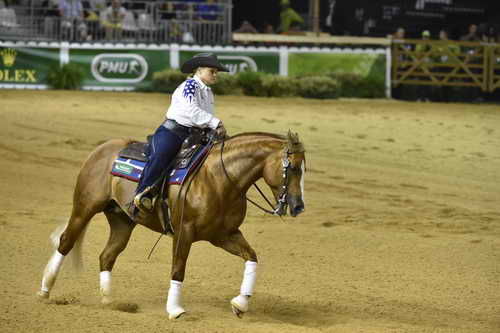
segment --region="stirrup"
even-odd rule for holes
[[[137,208],[142,212],[147,213],[151,213],[153,209],[154,205],[154,200],[146,196],[143,196],[147,193],[143,192],[134,197],[134,203]]]

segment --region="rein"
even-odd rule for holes
[[[288,168],[290,164],[288,157],[289,153],[287,149],[285,157],[282,162],[283,168],[283,173],[284,183],[278,197],[277,204],[276,208],[274,208],[270,201],[256,183],[253,184],[260,194],[265,200],[273,210],[266,209],[254,201],[247,197],[245,193],[241,189],[233,180],[230,176],[225,166],[223,159],[223,152],[225,144],[225,140],[223,138],[221,141],[220,162],[221,161],[222,168],[227,178],[234,187],[238,189],[238,190],[246,200],[264,212],[271,215],[277,215],[281,217],[286,211],[286,207],[287,205],[286,200],[288,189]]]

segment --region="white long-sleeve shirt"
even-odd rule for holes
[[[214,116],[214,96],[211,89],[205,84],[202,81],[198,76],[194,75],[193,78],[188,79],[178,86],[172,96],[171,104],[166,113],[167,119],[171,119],[184,126],[192,127],[217,129],[220,120]]]

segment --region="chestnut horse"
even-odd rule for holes
[[[253,292],[256,278],[257,256],[239,229],[246,215],[247,203],[246,193],[251,185],[262,177],[271,190],[278,204],[274,212],[278,215],[285,214],[287,204],[291,215],[295,217],[304,210],[303,193],[303,178],[305,170],[305,150],[297,135],[290,132],[286,137],[267,133],[245,133],[234,136],[221,143],[215,144],[203,165],[189,180],[190,186],[170,186],[168,192],[168,204],[172,207],[173,245],[173,257],[171,269],[171,278],[166,307],[170,319],[176,319],[185,312],[181,304],[181,289],[185,273],[186,263],[192,243],[203,239],[245,260],[245,267],[239,295],[231,299],[232,311],[240,318],[248,309],[249,298]],[[56,229],[52,236],[55,250],[44,271],[39,297],[48,298],[65,257],[75,257],[77,263],[81,262],[80,246],[88,223],[95,214],[104,212],[110,225],[110,237],[100,256],[100,282],[101,302],[107,304],[111,302],[111,272],[117,257],[125,248],[136,224],[140,224],[154,231],[163,232],[161,205],[156,204],[154,212],[148,215],[142,214],[132,220],[128,214],[128,205],[132,200],[137,183],[111,175],[110,170],[120,150],[130,144],[133,140],[113,139],[99,146],[90,154],[80,171],[74,193],[72,214],[67,224]]]

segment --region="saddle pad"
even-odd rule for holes
[[[111,173],[112,175],[122,177],[135,182],[138,182],[143,170],[146,163],[145,162],[123,157],[119,157],[114,161]]]
[[[135,182],[139,182],[143,170],[146,163],[144,162],[127,158],[119,157],[114,161],[111,174],[115,176],[122,177]],[[172,170],[169,176],[169,185],[173,184],[178,185],[182,184],[186,178],[191,172],[203,159],[209,150],[208,146],[205,146],[197,152],[186,167]]]

